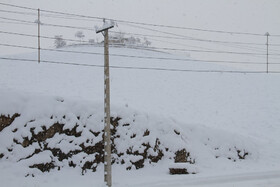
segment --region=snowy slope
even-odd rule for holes
[[[115,165],[113,169],[118,178],[113,179],[115,185],[161,186],[159,181],[166,177],[166,186],[184,185],[186,180],[199,180],[202,176],[209,180],[216,175],[235,174],[237,177],[229,178],[224,181],[229,181],[238,179],[238,174],[256,171],[263,172],[273,170],[280,171],[279,158],[280,140],[278,136],[280,132],[280,89],[278,85],[280,78],[278,74],[237,74],[181,72],[111,68],[111,92],[112,116],[120,116],[129,120],[136,114],[144,117],[144,127],[152,126],[158,136],[158,129],[166,130],[174,128],[179,129],[185,139],[185,144],[195,158],[198,174],[186,176],[171,176],[167,174],[169,162],[167,158],[155,166],[148,166],[138,171],[126,171]],[[24,113],[22,120],[29,120],[33,117],[47,116],[53,113],[60,114],[64,112],[79,115],[84,112],[89,113],[94,112],[102,120],[103,110],[103,68],[42,63],[0,60],[0,94],[0,114]],[[216,64],[178,61],[119,57],[111,56],[110,60],[111,66],[118,66],[206,70],[233,70],[229,67]],[[53,52],[42,52],[42,60],[48,60],[82,64],[103,65],[103,55],[83,55]],[[133,56],[144,56],[164,58],[182,58],[172,55],[159,52],[122,48],[110,48],[110,54],[123,54]],[[14,186],[18,185],[17,181],[8,181],[12,176],[21,175],[26,171],[22,167],[0,160],[1,171],[6,171],[1,173],[1,179],[7,177],[6,184]],[[62,178],[55,177],[56,174],[51,173],[35,177],[35,181],[43,183],[38,186],[58,183],[65,186],[66,182],[62,180],[64,173],[80,178],[78,171],[72,171],[66,169],[58,173]],[[235,163],[226,158],[232,155],[231,151],[235,146],[250,152],[249,158]],[[102,167],[100,166],[94,174],[86,174],[83,178],[85,185],[93,184],[101,186]],[[84,46],[82,47],[69,47],[64,49],[70,50],[83,51],[102,53],[104,48]],[[7,145],[8,139],[13,139],[12,135],[1,135],[1,149]],[[13,56],[13,58],[21,58],[36,59],[36,53]],[[32,179],[20,177],[19,181],[23,181],[26,186],[32,183]],[[168,143],[174,144],[172,138],[165,138],[162,133],[161,137]],[[65,100],[65,106],[60,106],[56,101]],[[148,180],[145,184],[141,182],[143,178]],[[279,172],[275,172],[275,178],[279,177]],[[128,176],[132,176],[130,180],[124,180]],[[49,182],[45,179],[51,175]],[[95,181],[90,181],[91,177],[95,178]],[[17,168],[17,171],[8,168]]]
[[[275,74],[242,74],[208,73],[175,72],[163,71],[140,70],[124,69],[111,69],[111,101],[113,105],[123,106],[127,105],[142,111],[171,116],[181,121],[188,119],[188,123],[201,124],[229,130],[234,130],[240,133],[244,132],[258,137],[267,135],[253,131],[259,127],[266,126],[269,130],[269,126],[276,127],[280,119],[279,112],[279,88],[277,84],[279,81],[279,75]],[[1,88],[46,95],[81,98],[83,99],[103,102],[103,68],[61,65],[55,64],[38,64],[34,62],[27,62],[9,61],[1,60]],[[207,63],[154,60],[118,57],[110,57],[110,65],[115,66],[152,67],[180,69],[233,70],[231,67]],[[63,53],[47,52],[43,52],[42,56],[42,60],[48,60],[72,62],[87,64],[103,65],[103,55],[86,55]],[[147,51],[112,48],[110,54],[123,54],[128,55],[160,57],[179,58],[179,57],[166,54]],[[84,48],[65,48],[68,50],[72,50],[103,53],[103,48],[82,47]],[[37,59],[36,54],[19,55],[22,58]],[[276,136],[269,135],[268,137],[272,138]],[[276,128],[274,133],[278,132]],[[247,129],[251,129],[250,133]]]

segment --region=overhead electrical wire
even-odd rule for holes
[[[186,49],[170,48],[152,47],[146,47],[146,49],[162,50],[177,51],[194,52],[217,53],[234,54],[238,54],[243,55],[241,54],[248,55],[265,55],[263,54],[248,53],[229,51],[222,51],[212,50],[207,48],[205,48],[209,50],[204,50]],[[23,36],[38,38],[38,35],[25,34],[23,33],[9,32],[1,31],[0,29],[0,33],[7,34]],[[89,42],[88,41],[84,41],[72,39],[63,38],[64,41],[69,41],[83,43],[89,44]],[[138,48],[143,49],[145,49],[145,47],[143,46],[132,45],[126,44],[126,46],[131,47],[138,49]],[[43,36],[41,35],[40,37],[44,39],[50,39],[55,40],[56,38],[57,37]],[[110,46],[123,46],[123,44],[119,44],[113,43],[115,44],[110,44]],[[90,43],[91,46],[100,46],[100,44],[96,44]],[[193,46],[189,45],[191,47],[200,48],[202,47]],[[274,50],[272,50],[278,52],[280,51]],[[178,43],[174,43],[172,44],[176,44]],[[158,41],[160,40],[155,40]]]
[[[0,24],[10,24],[23,25],[27,26],[28,25],[33,26],[37,26],[33,23],[25,23],[19,22],[5,21],[0,21]]]
[[[117,69],[124,69],[143,70],[163,71],[176,72],[185,72],[204,73],[227,73],[246,74],[265,74],[268,72],[264,71],[237,71],[217,70],[205,70],[185,69],[173,69],[169,68],[147,67],[143,67],[123,66],[112,66],[111,64],[110,68]],[[46,63],[54,64],[67,65],[80,66],[91,67],[95,67],[104,68],[104,65],[87,64],[83,64],[72,62],[56,61],[52,61],[42,60],[39,62]],[[37,62],[37,60],[32,59],[12,58],[4,57],[0,57],[0,59],[4,60],[17,61],[33,62]],[[268,73],[280,73],[279,71],[271,71]]]
[[[121,32],[109,31],[112,33],[117,33],[122,34],[120,33],[127,34],[138,36],[151,37],[166,38],[170,39],[185,40],[192,40],[204,42],[222,43],[242,44],[249,45],[266,45],[263,43],[259,43],[241,42],[223,41],[215,40],[202,39],[198,38],[190,37],[182,35],[176,35],[175,33],[175,36],[179,36],[180,37],[164,36],[155,35],[143,34],[127,32]],[[158,30],[152,29],[152,30],[152,31],[157,32],[164,33],[162,34],[174,35],[173,33],[160,31]],[[146,29],[151,30],[151,29],[145,28]]]
[[[193,38],[193,40],[204,41],[212,42],[225,43],[246,44],[251,45],[266,45],[261,43],[239,42],[221,41],[209,40],[201,39],[197,38]],[[166,38],[175,39],[187,39],[187,38],[166,36],[150,35],[146,34],[132,33],[126,32],[123,34],[128,34],[137,36],[152,37]],[[51,17],[64,19],[81,20],[88,21],[92,21],[92,20],[88,18],[86,19],[77,18],[73,17],[68,17],[58,16],[50,14],[41,14],[41,16]],[[37,13],[25,12],[16,11],[0,10],[0,12],[14,13],[18,14],[29,15],[33,15],[37,16]],[[280,44],[270,44],[270,46],[280,46]],[[67,26],[66,27],[72,28],[75,26]],[[111,31],[113,33],[117,33],[119,32]],[[52,26],[56,26],[51,24],[48,25]],[[91,31],[91,28],[87,28],[85,29],[90,29]],[[279,35],[275,35],[273,36],[277,36]],[[18,19],[17,21],[19,21]],[[100,19],[99,21],[101,21]]]
[[[229,47],[241,48],[249,50],[265,50],[263,49],[251,46],[252,45],[266,46],[266,44],[250,42],[224,41],[197,38],[150,28],[143,27],[142,25],[146,26],[161,27],[177,29],[190,30],[209,32],[213,32],[227,34],[247,35],[258,36],[266,36],[263,34],[254,33],[238,32],[224,31],[205,29],[195,28],[181,27],[165,25],[127,21],[123,20],[109,19],[123,24],[131,27],[144,29],[163,34],[167,35],[169,36],[156,35],[133,33],[124,33],[134,36],[140,36],[156,38],[176,39],[183,40],[188,40],[202,42],[213,43],[217,43],[221,45],[233,45]],[[206,50],[184,49],[161,47],[154,47],[146,48],[142,46],[133,46],[131,47],[142,49],[162,50],[191,52],[204,53],[215,53],[237,55],[247,55],[259,57],[268,55],[263,53],[244,52],[213,50]],[[119,54],[110,54],[110,56],[124,57],[131,58],[149,59],[166,60],[183,61],[204,62],[225,63],[248,64],[267,64],[260,62],[238,61],[206,60],[192,59],[170,58],[159,57],[145,56],[129,55]],[[65,19],[81,20],[92,21],[92,19],[100,21],[105,18],[84,15],[61,12],[41,9],[42,15],[47,17],[51,17]],[[42,23],[41,26],[48,26],[66,28],[87,30],[94,31],[94,28],[74,26],[69,25],[59,24]],[[57,52],[74,53],[83,54],[100,55],[104,55],[103,53],[99,53],[76,51],[57,49],[49,49],[41,48],[41,50]],[[12,21],[16,22],[12,24],[20,24],[37,25],[38,23],[26,20],[3,17],[0,17],[0,19]],[[34,11],[38,11],[38,9],[26,7],[5,3],[0,3],[0,5],[11,6],[9,7],[20,8]],[[15,11],[5,10],[0,10],[0,12],[13,13],[25,15],[37,15],[36,13]],[[10,32],[0,31],[0,33],[9,34],[32,37],[37,37],[39,36],[29,34]],[[15,45],[5,44],[0,44],[1,46],[12,47],[16,47],[30,49],[39,49],[34,47]],[[82,43],[86,43],[84,41],[67,39],[62,40],[69,41],[73,41]],[[56,39],[55,37],[41,36],[41,38],[48,39]],[[270,53],[269,56],[280,56],[280,53]],[[268,46],[280,46],[280,44],[273,43]],[[117,44],[111,44],[111,46],[122,46]],[[269,36],[280,37],[280,35],[271,35]],[[280,64],[280,63],[274,63],[270,62],[270,64]],[[272,51],[278,51],[274,49],[269,49]],[[113,31],[111,33],[119,33]],[[272,57],[269,58],[274,59],[278,59]],[[100,44],[95,45],[100,47]]]
[[[93,21],[92,19],[86,18],[69,17],[66,17],[62,15],[58,15],[52,14],[41,13],[40,15],[41,17],[56,18],[65,19],[72,20],[87,21]],[[34,16],[38,16],[38,13],[27,12],[15,11],[4,10],[0,9],[0,12],[10,13],[12,14],[27,15]],[[94,20],[97,21],[102,21],[100,20]]]
[[[245,55],[265,55],[267,54],[255,53],[235,52],[233,51],[221,51],[207,50],[203,50],[185,49],[172,48],[156,47],[148,47],[133,45],[129,45],[129,44],[126,46],[130,47],[144,49],[164,50],[175,51],[195,52],[210,53],[217,53],[228,54]],[[0,33],[7,34],[23,36],[32,37],[37,38],[39,36],[35,35],[21,33],[9,32],[1,31],[0,29]],[[89,42],[77,40],[71,39],[64,39],[63,40],[67,41],[71,41],[87,43]],[[54,40],[56,39],[55,37],[41,36],[39,37],[46,39],[50,39]],[[123,46],[123,44],[116,44],[114,43],[110,45],[113,46]]]
[[[52,24],[46,23],[42,23],[39,25],[44,26],[60,27],[63,28],[78,29],[80,29],[94,31],[94,28],[84,27],[73,26],[67,25],[62,25]],[[27,21],[19,19],[8,18],[4,17],[0,17],[0,19],[8,20],[12,21],[16,21],[24,23],[29,23],[38,24],[36,23],[31,21]]]
[[[182,37],[180,38],[176,38],[179,39],[192,40],[196,41],[205,42],[224,43],[240,44],[244,44],[248,45],[253,43],[234,42],[225,41],[207,40],[195,38],[185,36],[181,35],[173,34],[176,36]],[[43,23],[40,25],[44,26],[48,26],[59,27],[65,28],[82,29],[87,30],[94,31],[94,28],[85,27],[81,27],[66,25],[60,25],[47,23]],[[16,21],[26,23],[31,23],[36,24],[35,22],[18,19],[9,18],[5,17],[0,17],[0,19],[8,20],[12,21]],[[160,31],[153,29],[148,29],[153,31],[165,34],[167,34],[171,35],[172,33],[161,31]],[[257,43],[253,45],[266,45],[264,44]],[[160,37],[162,36],[157,36],[153,35],[153,37]],[[164,37],[167,38],[173,38],[174,40],[174,37]],[[137,27],[139,27],[138,25]],[[143,28],[142,26],[141,28]],[[144,28],[146,29],[148,28]]]
[[[38,14],[30,12],[26,12],[14,11],[4,10],[0,9],[0,12],[10,13],[24,15],[28,15],[37,16]]]
[[[202,50],[198,51],[200,50],[184,49],[179,49],[169,48],[151,47],[146,48],[149,49],[164,50],[181,51],[188,51],[201,52],[205,52]],[[38,38],[38,35],[34,35],[21,33],[10,32],[0,31],[0,33],[15,35],[31,37]],[[84,41],[72,39],[63,38],[64,41],[69,41],[83,43],[89,44],[88,41]],[[191,45],[183,45],[185,46],[197,48],[202,49],[212,50],[208,48],[199,47]],[[57,38],[48,36],[41,36],[43,35],[39,36],[44,39],[50,39],[54,40]],[[143,46],[131,45],[126,44],[126,46],[132,47],[135,48],[139,48],[143,49],[144,48]],[[151,39],[153,40],[162,42],[175,44],[179,45],[178,43],[166,42],[166,41]],[[115,47],[119,46],[123,46],[123,44],[119,44],[113,43],[115,44],[110,44],[110,46],[115,46]],[[91,46],[100,46],[100,44],[94,44],[90,43]],[[224,51],[226,52],[224,53],[232,53],[230,52]],[[214,53],[217,51],[214,51],[212,52]],[[208,51],[211,53],[212,51]]]
[[[172,42],[164,40],[160,40],[152,38],[148,38],[150,42],[151,41],[156,41],[158,42],[170,44],[177,45],[185,47],[192,47],[198,49],[208,50],[212,50],[214,49],[198,46],[192,45],[179,43],[177,42]],[[259,51],[264,52],[264,50],[260,48],[250,48],[248,45],[247,47],[243,45],[242,46],[234,44],[230,45],[231,44],[220,44],[231,48],[244,49],[254,51]]]
[[[241,42],[222,41],[211,40],[207,40],[195,38],[190,39],[188,38],[164,36],[150,35],[134,33],[124,32],[119,32],[109,31],[113,33],[117,33],[121,34],[121,33],[125,34],[129,34],[137,36],[142,36],[146,37],[150,40],[158,41],[160,42],[173,44],[187,46],[184,44],[180,44],[168,41],[164,41],[152,38],[153,37],[163,38],[170,39],[175,39],[201,41],[205,42],[218,43],[221,45],[233,48],[245,49],[248,50],[257,51],[255,50],[267,51],[265,50],[267,49],[250,46],[248,45],[253,45],[266,46],[266,44],[257,43]],[[269,46],[280,46],[280,44],[269,44]],[[192,47],[204,49],[201,47],[193,46]],[[276,51],[278,52],[280,51],[274,50],[272,51]],[[210,49],[208,48],[203,48],[206,49]]]
[[[255,45],[262,45],[264,46],[265,44],[258,43],[240,42],[222,41],[214,40],[210,40],[195,38],[182,35],[173,34],[176,36],[178,36],[181,38],[175,37],[165,36],[149,35],[133,33],[128,33],[134,35],[139,35],[153,37],[169,38],[172,39],[190,40],[202,42],[218,43],[229,44],[236,44]],[[64,25],[60,24],[61,25],[46,23],[41,23],[42,26],[48,26],[66,28],[77,29],[81,29],[85,30],[94,31],[94,28],[85,27],[81,27],[68,25]],[[4,17],[0,17],[0,19],[8,20],[10,21],[14,21],[31,24],[37,24],[37,23],[30,21],[23,20]],[[151,30],[153,31],[171,35],[173,33],[161,31],[158,30],[145,28],[146,29]],[[273,45],[279,45],[277,44],[270,44]],[[119,32],[114,32],[117,33]],[[142,26],[141,28],[143,28]]]
[[[2,31],[0,29],[0,33],[13,35],[24,36],[29,37],[38,38],[38,35],[27,34],[14,32],[10,32]],[[89,43],[88,41],[84,41],[72,39],[63,38],[64,41],[69,41],[82,43],[86,43],[90,45],[92,45],[101,46],[98,44]],[[40,38],[45,39],[49,39],[54,40],[58,39],[56,37],[52,37],[48,36],[40,35]]]
[[[2,17],[0,17],[0,19],[12,21],[15,21],[23,23],[30,23],[37,24],[35,22],[23,20],[10,18]]]
[[[134,27],[152,31],[154,32],[163,33],[161,34],[175,35],[173,36],[163,36],[153,35],[134,33],[126,33],[129,34],[141,36],[157,37],[164,38],[186,40],[190,40],[202,42],[224,43],[231,44],[236,44],[255,45],[266,45],[261,43],[243,42],[239,42],[225,41],[213,40],[197,38],[177,34],[163,31],[158,30],[154,29],[147,28],[139,26],[136,26],[128,24],[127,25]],[[42,23],[42,25],[48,26],[59,27],[68,28],[81,29],[93,31],[94,30],[93,28],[85,27],[72,26],[68,25],[64,25],[60,24],[61,25],[46,23]],[[3,19],[12,21],[16,21],[20,22],[27,23],[35,24],[35,22],[28,21],[24,20],[8,18],[4,17],[0,17],[0,19]],[[272,44],[271,45],[277,46],[279,45],[280,47],[280,44]],[[115,32],[113,31],[112,31],[113,33]],[[173,37],[176,36],[178,37]]]
[[[242,55],[260,55],[262,56],[267,54],[255,53],[238,52],[228,51],[219,51],[215,50],[217,51],[211,50],[203,50],[187,49],[170,48],[160,47],[149,47],[141,46],[131,45],[127,45],[128,47],[132,47],[142,49],[159,50],[176,51],[186,52],[190,52],[207,53],[220,53],[225,54]],[[112,44],[113,46],[115,45],[113,44]],[[121,46],[120,44],[119,46]]]
[[[158,27],[171,28],[173,29],[190,30],[205,32],[208,32],[225,34],[229,34],[234,35],[232,34],[241,35],[245,35],[260,36],[264,36],[264,34],[258,33],[245,32],[227,31],[219,30],[207,29],[197,28],[187,27],[175,26],[159,24],[148,23],[131,21],[116,19],[106,18],[107,19],[122,23],[127,23],[132,24],[149,26]],[[103,18],[96,16],[90,16],[78,14],[69,13],[56,11],[47,10],[41,9],[42,12],[46,12],[50,13],[57,14],[72,16],[87,18],[103,20],[104,18]],[[8,6],[12,7],[25,9],[37,11],[37,9],[28,7],[22,6],[6,3],[0,3],[0,5]],[[280,37],[280,35],[271,35],[273,36]]]
[[[133,55],[115,54],[109,54],[109,56],[121,57],[132,58],[145,59],[162,60],[179,61],[192,62],[196,62],[215,63],[222,63],[241,64],[265,64],[267,63],[258,62],[254,62],[242,61],[244,62],[238,61],[231,61],[213,60],[209,60],[191,59],[173,58],[160,57],[142,56]],[[81,54],[96,55],[104,55],[104,53],[90,52],[75,51],[58,49],[49,49],[41,48],[41,50],[48,51],[58,52],[73,53]],[[4,44],[0,44],[0,46],[12,47],[30,49],[36,50],[39,49],[35,47],[16,45]],[[273,64],[280,64],[280,63],[270,63]]]
[[[155,29],[145,27],[141,26],[137,26],[129,24],[124,24],[131,27],[138,28],[145,30],[156,32],[158,33],[170,35],[179,37],[179,38],[176,39],[190,40],[204,42],[222,43],[231,43],[240,44],[244,44],[249,45],[247,44],[259,45],[263,45],[265,44],[257,43],[251,43],[237,42],[223,41],[213,40],[203,39],[187,36],[183,35],[170,32],[163,31]],[[172,38],[170,36],[168,37]],[[173,37],[172,37],[173,39],[175,38]],[[168,38],[167,36],[166,38]]]

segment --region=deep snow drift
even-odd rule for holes
[[[113,175],[113,184],[117,186],[141,184],[146,186],[156,186],[162,178],[166,178],[166,184],[173,186],[172,182],[179,180],[178,185],[183,185],[186,180],[217,175],[245,173],[258,171],[262,172],[274,170],[280,170],[279,159],[280,140],[278,136],[280,132],[280,89],[278,85],[280,78],[278,74],[239,74],[179,72],[127,69],[111,68],[111,86],[112,118],[121,117],[120,126],[131,124],[129,129],[122,128],[118,132],[120,137],[116,143],[118,149],[124,152],[129,148],[142,149],[143,140],[155,145],[156,138],[160,139],[162,150],[169,148],[158,162],[150,164],[148,160],[144,162],[145,167],[137,171],[132,167],[130,171],[125,171],[132,163],[139,160],[141,156],[130,156],[124,153],[125,164],[114,164],[113,169],[116,179]],[[68,164],[70,160],[60,162],[53,160],[57,165],[62,167],[61,171],[51,170],[49,174],[41,174],[39,170],[27,167],[39,161],[54,159],[50,151],[42,151],[40,156],[34,156],[23,160],[41,146],[37,142],[23,150],[22,143],[26,137],[31,137],[30,129],[37,133],[57,122],[64,123],[64,129],[73,129],[77,123],[81,136],[77,138],[69,137],[62,134],[55,134],[47,143],[54,148],[59,148],[66,152],[70,150],[78,150],[80,144],[88,139],[96,141],[90,130],[94,132],[101,131],[103,126],[103,68],[42,63],[1,60],[0,66],[1,82],[0,114],[7,115],[20,114],[11,125],[3,129],[0,133],[0,152],[6,155],[0,160],[1,178],[7,186],[22,184],[30,184],[35,181],[41,182],[40,187],[49,184],[53,185],[57,182],[63,185],[67,183],[54,175],[64,176],[63,174],[73,176],[73,180],[80,178],[81,168],[72,169]],[[120,57],[110,56],[111,66],[148,67],[187,69],[197,69],[228,70],[233,68],[228,66],[206,63]],[[190,152],[191,157],[196,162],[190,168],[198,174],[185,176],[172,176],[168,174],[168,167],[173,162],[174,152],[183,148]],[[103,55],[92,55],[51,52],[45,52],[41,54],[43,60],[62,61],[72,63],[103,65]],[[132,56],[145,56],[165,58],[181,58],[169,54],[151,51],[122,48],[110,48],[110,54],[124,54]],[[93,184],[102,185],[102,163],[96,166],[96,173],[88,172],[81,178],[85,185]],[[96,52],[102,53],[103,49],[99,47],[84,47],[65,48],[69,50]],[[85,155],[81,153],[74,156],[71,161],[89,161],[93,155]],[[36,54],[25,54],[12,57],[19,58],[36,59]],[[23,178],[29,172],[36,174],[35,179]],[[18,180],[24,182],[9,181],[9,178],[16,175],[20,176]],[[151,136],[142,136],[148,128]],[[239,159],[244,153],[248,153],[245,159]],[[134,179],[126,180],[128,175]],[[48,175],[50,181],[45,180]],[[8,151],[12,147],[14,151]]]

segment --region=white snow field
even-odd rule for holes
[[[164,151],[164,156],[156,163],[145,161],[143,168],[137,169],[132,166],[130,171],[125,169],[131,165],[132,160],[137,161],[138,157],[127,154],[121,155],[126,164],[113,164],[113,186],[167,186],[232,186],[266,186],[271,187],[280,186],[280,97],[280,74],[222,73],[214,72],[166,71],[161,69],[198,70],[226,70],[230,71],[245,70],[223,64],[206,63],[191,61],[167,60],[162,58],[174,58],[179,59],[183,57],[156,51],[110,47],[110,54],[121,54],[135,57],[110,56],[111,96],[111,116],[121,118],[120,123],[124,126],[127,122],[131,125],[129,129],[119,128],[118,135],[117,149],[125,151],[128,147],[141,148],[141,141],[146,141],[152,144],[158,138],[161,142],[161,146],[170,148]],[[34,143],[25,149],[14,141],[22,142],[25,137],[31,137],[30,128],[36,133],[43,129],[39,124],[49,127],[56,121],[65,123],[64,129],[71,128],[77,123],[81,123],[80,130],[82,134],[79,138],[68,137],[57,134],[49,140],[48,145],[66,151],[79,149],[78,145],[92,136],[88,130],[102,130],[104,89],[103,70],[103,55],[80,54],[60,52],[42,51],[42,61],[51,61],[71,63],[75,65],[42,62],[38,64],[21,60],[8,60],[0,59],[0,115],[6,115],[21,114],[13,123],[0,132],[0,152],[5,154],[0,160],[0,176],[1,186],[32,186],[36,187],[53,186],[104,186],[103,179],[103,164],[96,165],[96,172],[88,171],[82,175],[80,167],[69,167],[65,161],[54,160],[62,169],[54,169],[43,173],[39,170],[29,168],[30,164],[41,162],[46,163],[53,158],[50,151],[44,151],[25,160],[33,151],[42,145]],[[175,161],[171,158],[173,152],[186,147],[195,163],[188,165],[190,171],[197,174],[181,175],[169,175],[169,166]],[[61,48],[65,50],[103,53],[103,47],[85,46]],[[7,57],[19,59],[37,59],[36,53],[29,53]],[[70,159],[74,162],[91,160],[90,156],[81,153]],[[158,68],[158,70],[122,68],[118,67]],[[137,136],[149,128],[150,136]],[[162,59],[145,59],[138,56],[145,56]],[[137,138],[131,138],[135,134]]]

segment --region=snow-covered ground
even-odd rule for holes
[[[111,93],[112,115],[125,117],[128,122],[132,116],[137,114],[145,126],[154,126],[154,130],[163,131],[170,128],[179,129],[185,139],[186,146],[196,160],[197,174],[180,176],[168,174],[169,159],[165,159],[156,164],[137,170],[126,171],[124,167],[117,165],[113,165],[113,186],[279,186],[280,182],[280,137],[280,89],[279,84],[280,78],[279,74],[250,74],[206,73],[131,69],[111,68]],[[25,120],[34,117],[48,115],[52,112],[60,113],[64,111],[78,115],[84,111],[97,113],[102,119],[103,109],[103,68],[97,67],[29,62],[20,61],[0,60],[0,114],[24,113]],[[88,186],[102,186],[103,176],[103,166],[98,167],[95,173],[89,172],[82,176],[80,170],[66,167],[59,171],[52,171],[46,174],[39,174],[34,177],[24,177],[25,169],[22,165],[0,159],[0,178],[3,186],[75,186],[79,185]],[[110,56],[110,66],[140,67],[191,70],[241,70],[234,67],[216,64],[185,61],[135,58]],[[55,52],[42,52],[42,60],[82,64],[103,65],[103,56]],[[121,54],[133,56],[146,56],[160,58],[182,58],[167,53],[123,48],[110,48],[110,54]],[[233,154],[230,150],[236,147],[250,153],[247,159],[234,162],[228,159]],[[103,47],[85,46],[81,47],[68,47],[63,50],[83,51],[103,53]],[[37,59],[35,53],[11,56],[15,58]],[[0,150],[4,149],[10,136],[3,140],[5,136],[1,134]],[[171,142],[177,147],[171,137],[166,135],[165,143]],[[65,106],[57,105],[56,100],[64,100]]]

